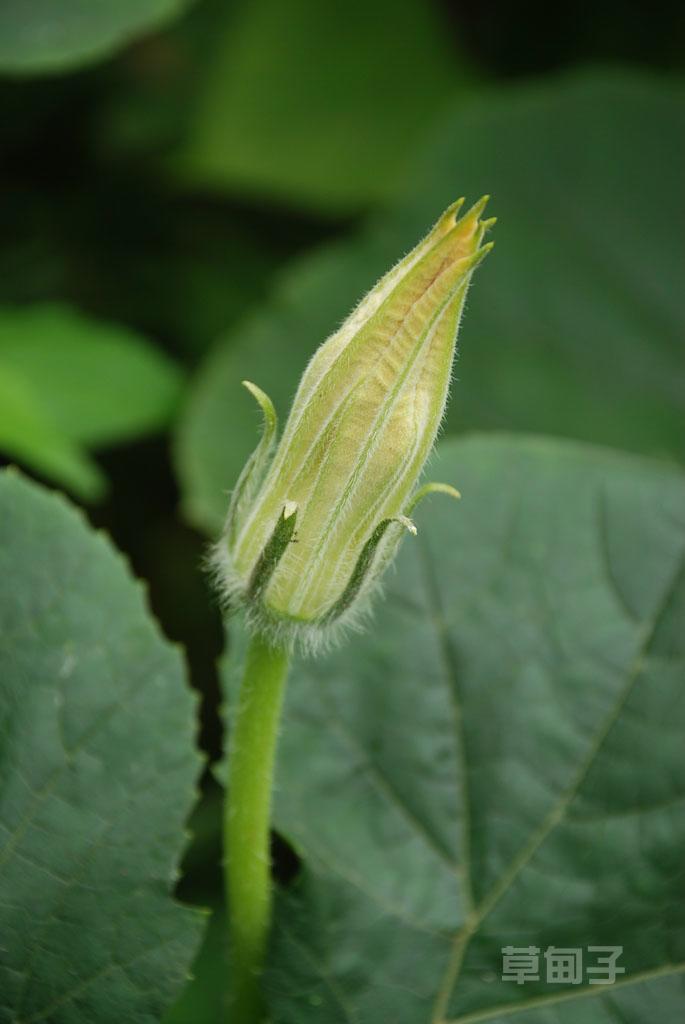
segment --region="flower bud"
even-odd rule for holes
[[[437,489],[458,496],[450,486],[429,484],[417,491],[417,482],[438,433],[448,395],[457,331],[471,274],[492,245],[481,245],[483,234],[494,221],[480,220],[487,196],[458,220],[462,199],[447,210],[423,241],[378,282],[343,324],[314,354],[301,380],[284,432],[275,453],[276,415],[269,397],[252,383],[243,382],[260,405],[264,416],[264,436],[243,470],[232,496],[225,532],[214,553],[214,571],[230,604],[246,603],[251,627],[267,632],[275,642],[288,643],[299,636],[309,647],[360,612],[405,531],[417,532],[409,516],[418,499]]]

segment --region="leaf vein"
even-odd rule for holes
[[[643,636],[625,683],[589,748],[572,782],[515,857],[475,910],[473,917],[456,936],[455,947],[460,950],[456,970],[451,962],[447,970],[451,980],[448,988],[444,983],[440,990],[439,1000],[446,1006],[459,978],[466,946],[484,919],[488,916],[557,825],[566,817],[568,809],[577,795],[610,733],[613,729],[641,676],[653,641],[662,618],[669,606],[685,565],[685,551],[683,551],[675,571],[668,583],[652,617],[642,626]]]
[[[617,989],[648,981],[679,974],[685,972],[685,962],[676,964],[668,964],[658,968],[636,973],[630,976],[616,981],[610,985],[600,985],[588,986],[568,992],[562,992],[534,997],[521,1002],[505,1004],[485,1010],[476,1011],[459,1017],[443,1020],[438,1024],[475,1024],[499,1018],[504,1014],[514,1015],[526,1010],[532,1010],[577,999],[584,999],[609,995]]]

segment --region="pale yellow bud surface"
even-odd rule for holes
[[[267,433],[249,474],[257,479],[244,480],[217,561],[227,575],[231,595],[259,605],[251,609],[253,621],[285,639],[310,626],[313,634],[349,617],[374,584],[405,529],[416,532],[406,513],[413,507],[417,483],[440,426],[448,394],[458,326],[472,271],[492,245],[481,245],[484,232],[494,221],[482,222],[483,199],[458,220],[460,202],[449,208],[422,242],[377,283],[341,327],[316,351],[302,378],[280,442],[269,466],[265,468],[275,418],[268,398],[250,386],[265,412]],[[263,557],[271,541],[273,557]]]

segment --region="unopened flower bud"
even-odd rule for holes
[[[299,636],[309,647],[362,609],[404,532],[417,532],[409,516],[418,499],[435,489],[459,496],[449,485],[429,484],[417,490],[417,483],[438,432],[447,400],[458,326],[471,274],[492,246],[481,244],[485,230],[495,221],[480,220],[487,196],[458,220],[462,199],[447,210],[423,241],[378,282],[343,324],[314,354],[301,380],[284,432],[275,452],[276,415],[269,397],[252,383],[243,382],[263,409],[264,433],[233,491],[224,535],[215,550],[214,567],[228,602],[247,604],[250,624],[283,644]]]

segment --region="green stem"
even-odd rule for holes
[[[271,888],[270,823],[275,753],[289,657],[287,651],[273,646],[262,636],[254,635],[248,647],[242,684],[229,740],[229,778],[224,821],[225,882],[229,922],[231,957],[231,991],[230,1024],[258,1024],[263,1018],[264,1010],[260,992],[260,975],[263,967],[271,915],[272,893]]]

